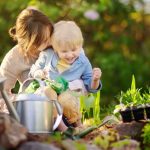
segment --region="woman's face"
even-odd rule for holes
[[[44,50],[48,47],[50,46],[50,39],[44,42],[38,47],[38,51],[40,51],[40,52]]]
[[[43,40],[38,48],[38,52],[39,50],[40,52],[44,50],[51,45],[50,38],[50,31],[48,27],[46,29],[45,27],[44,33]]]
[[[34,34],[29,38],[28,36],[24,36],[23,38],[21,37],[20,39],[19,35],[17,38],[18,44],[22,44],[22,42],[24,46],[25,44],[27,48],[29,45],[32,45],[36,47],[35,51],[36,51],[40,52],[44,50],[51,45],[50,42],[51,44],[50,40],[51,36],[50,35],[50,29],[47,27],[45,27],[43,32],[41,33],[44,35],[39,35],[38,33]],[[38,43],[35,43],[35,39],[38,39]],[[40,38],[38,37],[41,36]],[[28,35],[27,33],[26,35]],[[30,38],[30,42],[29,40]]]

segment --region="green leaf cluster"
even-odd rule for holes
[[[97,145],[99,147],[105,150],[107,150],[111,147],[111,143],[116,142],[114,141],[118,140],[118,133],[117,135],[116,131],[111,130],[108,132],[105,133],[107,134],[102,134],[98,136],[95,138],[94,137],[93,143]]]
[[[143,143],[146,144],[150,145],[150,133],[149,135],[150,131],[150,123],[149,123],[144,126],[142,135],[143,139]]]
[[[58,77],[54,80],[52,80],[46,79],[45,82],[47,86],[49,86],[55,90],[57,94],[59,94],[67,90],[68,88],[68,84],[67,80],[66,80],[62,77]]]
[[[29,86],[25,89],[25,93],[34,93],[40,86],[39,82],[35,79],[28,85]]]
[[[140,89],[138,89],[136,88],[136,84],[134,74],[132,77],[131,88],[129,89],[125,92],[121,91],[121,93],[118,97],[120,104],[115,106],[114,114],[115,113],[119,112],[118,111],[126,109],[127,107],[140,106],[144,105],[145,104],[150,103],[150,91],[148,88],[149,93],[147,92],[146,92],[143,94],[142,95]]]

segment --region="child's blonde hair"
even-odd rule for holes
[[[53,25],[51,21],[50,21],[48,17],[39,11],[35,9],[27,8],[21,12],[17,18],[16,23],[16,24],[14,27],[10,28],[9,33],[11,37],[13,37],[14,40],[17,40],[18,44],[20,47],[20,52],[22,53],[26,60],[30,60],[37,58],[39,53],[38,48],[42,43],[46,41],[48,37],[45,34],[45,32],[47,32],[46,28],[49,29],[50,32],[49,39],[50,40],[51,35],[53,31]]]
[[[83,38],[82,33],[80,29],[75,22],[71,21],[60,21],[54,25],[54,30],[53,34],[51,38],[51,42],[54,49],[54,50],[58,51],[57,50],[62,48],[62,47],[66,49],[70,48],[68,49],[74,48],[78,46],[82,46],[83,44]]]

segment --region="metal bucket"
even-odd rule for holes
[[[9,112],[11,116],[27,128],[30,133],[50,133],[57,128],[60,123],[62,119],[62,108],[58,102],[57,100],[52,100],[48,98],[48,97],[44,95],[30,94],[19,94],[16,96],[16,100],[12,103],[4,89],[4,83],[6,79],[7,78],[0,78],[0,91],[5,102],[7,106]],[[55,115],[56,119],[54,124],[53,106],[55,105],[57,112],[57,118]],[[23,84],[22,89],[25,89],[23,88],[26,83],[30,84],[29,83],[34,79],[29,79],[29,82],[28,80],[24,82],[24,86]]]
[[[50,133],[57,128],[62,118],[62,111],[61,107],[58,102],[53,100],[49,100],[46,96],[44,96],[33,94],[20,94],[16,97],[16,101],[13,102],[13,104],[15,108],[20,119],[20,123],[24,125],[28,130],[31,133]],[[54,122],[53,108],[54,104],[56,105],[56,109],[58,112],[58,114],[55,123]]]

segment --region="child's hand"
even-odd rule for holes
[[[35,70],[34,77],[35,78],[45,78],[45,74],[43,70],[37,70],[36,72]]]
[[[101,69],[99,68],[93,68],[93,81],[101,80],[100,79],[100,78],[102,74]]]
[[[49,78],[49,67],[48,66],[44,68],[43,71],[45,78]]]

